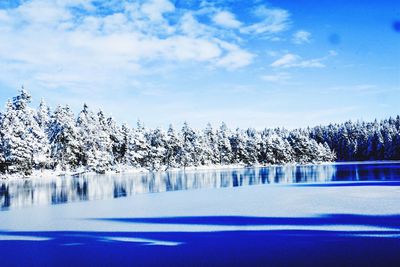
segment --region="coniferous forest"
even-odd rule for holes
[[[102,111],[94,112],[85,104],[77,117],[68,106],[58,106],[52,112],[43,100],[37,109],[30,107],[31,95],[23,88],[18,95],[7,102],[5,111],[0,114],[0,171],[4,174],[18,174],[29,175],[35,170],[73,171],[78,169],[103,173],[109,170],[117,170],[121,166],[159,170],[200,166],[239,164],[248,166],[257,165],[296,163],[312,163],[336,161],[381,160],[400,160],[400,116],[379,121],[367,122],[361,121],[291,130],[280,128],[259,130],[251,129],[230,129],[223,123],[215,130],[209,123],[204,130],[193,129],[186,122],[181,129],[175,129],[172,125],[165,131],[161,129],[146,129],[142,123],[138,122],[136,127],[132,128],[125,124],[119,125],[110,117],[106,117]]]

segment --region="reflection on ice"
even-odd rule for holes
[[[143,238],[125,237],[104,237],[105,241],[106,240],[121,242],[129,242],[140,243],[144,243],[144,245],[148,245],[167,246],[178,246],[182,244],[181,242],[176,242],[166,241],[147,239]]]
[[[38,179],[0,182],[0,207],[4,208],[28,206],[35,204],[56,204],[77,201],[123,197],[137,194],[206,188],[217,188],[242,186],[262,184],[293,183],[323,183],[333,181],[400,180],[400,163],[381,164],[372,163],[367,164],[323,165],[295,166],[282,166],[255,168],[193,171],[175,171],[158,173],[134,174],[94,175],[86,175],[72,178],[68,177],[57,177],[53,179]]]
[[[37,236],[30,236],[18,235],[14,235],[0,234],[0,241],[47,241],[52,239],[52,238]]]

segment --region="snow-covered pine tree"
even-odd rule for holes
[[[112,144],[112,152],[115,163],[118,164],[123,163],[123,159],[125,155],[126,151],[125,140],[126,140],[121,127],[118,126],[115,121],[111,116],[107,120],[107,131],[110,137]]]
[[[194,132],[194,138],[192,142],[194,150],[194,166],[209,165],[210,165],[208,155],[206,155],[206,151],[208,154],[209,150],[208,148],[207,150],[207,143],[202,131],[195,129]]]
[[[127,160],[131,166],[138,167],[148,167],[150,166],[148,157],[150,148],[149,144],[146,138],[146,130],[142,123],[138,121],[136,129],[132,129],[127,143],[127,149],[126,156]]]
[[[148,137],[149,139],[149,143],[150,147],[148,157],[149,166],[151,170],[158,170],[162,169],[162,167],[166,165],[167,144],[167,139],[165,133],[160,129],[158,128],[151,132],[150,132]]]
[[[7,103],[6,111],[0,115],[0,172],[19,173],[29,174],[33,169],[51,168],[65,170],[73,170],[81,167],[103,173],[117,164],[125,164],[153,169],[219,164],[243,163],[248,165],[273,163],[282,164],[290,162],[305,163],[328,161],[341,160],[365,160],[400,159],[400,116],[380,121],[368,122],[349,122],[288,131],[284,129],[266,129],[260,132],[253,129],[245,131],[238,129],[233,134],[224,124],[215,132],[209,124],[202,132],[192,128],[185,122],[181,133],[176,133],[171,126],[166,135],[161,129],[149,131],[139,120],[136,130],[124,125],[120,128],[113,119],[105,117],[102,111],[95,115],[85,104],[77,120],[68,106],[58,107],[52,115],[46,103],[42,101],[37,111],[29,107],[31,97],[27,91],[22,89],[19,94]]]
[[[223,121],[220,127],[217,132],[217,141],[219,153],[219,164],[223,165],[226,164],[230,164],[231,162],[232,154],[232,150],[231,145],[229,140],[230,132],[228,128],[224,122]]]
[[[97,162],[96,163],[97,157],[96,144],[96,139],[98,132],[98,121],[95,115],[89,108],[87,104],[85,103],[81,112],[79,113],[76,124],[80,135],[82,139],[82,143],[83,147],[82,146],[83,155],[82,160],[83,166],[85,166],[89,169],[95,169]]]
[[[316,161],[316,157],[318,156],[318,148],[317,144],[315,140],[309,138],[306,132],[299,130],[295,130],[290,133],[289,138],[290,139],[288,139],[294,153],[294,158],[295,162],[300,163],[312,163]]]
[[[232,152],[232,163],[238,164],[239,163],[244,163],[248,162],[249,157],[247,151],[246,152],[247,135],[245,132],[238,128],[237,128],[234,134],[231,136],[230,141]]]
[[[47,131],[48,131],[51,120],[51,113],[50,109],[43,98],[42,98],[39,106],[36,112],[35,117],[36,120],[40,128],[45,129]]]
[[[395,146],[396,148],[394,141],[396,138],[397,130],[395,126],[395,121],[393,118],[389,118],[389,120],[385,120],[383,123],[381,133],[382,131],[383,141],[385,145],[384,154],[384,159],[389,160],[395,157],[396,152],[395,150]]]
[[[334,151],[332,151],[328,144],[325,142],[324,141],[323,145],[319,144],[320,148],[320,153],[319,157],[322,162],[332,162],[336,160],[336,155]]]
[[[27,103],[15,105],[12,101],[8,101],[6,111],[3,117],[0,129],[1,139],[2,139],[3,155],[4,161],[6,165],[6,172],[13,173],[21,173],[28,175],[32,172],[33,166],[33,152],[31,146],[32,139],[28,131],[24,117],[21,113],[25,111]],[[27,102],[30,101],[30,97],[28,98],[21,98],[21,101]],[[21,91],[21,95],[26,95],[24,91]]]
[[[1,132],[1,125],[3,124],[4,114],[0,112],[0,173],[5,173],[7,168],[6,162],[5,159],[4,149],[2,137]]]
[[[215,131],[210,123],[208,123],[202,135],[203,137],[204,147],[203,151],[204,155],[204,161],[207,165],[212,164],[218,164],[219,162],[219,153],[217,141],[217,136]]]
[[[125,165],[130,165],[131,163],[129,157],[129,153],[128,149],[131,147],[129,147],[132,137],[132,130],[125,122],[121,127],[121,143],[120,152],[121,158],[118,162]]]
[[[69,107],[70,106],[58,106],[52,115],[49,128],[49,138],[51,149],[52,168],[66,171],[73,170],[84,164],[83,158],[84,158],[82,138],[76,126],[74,115]]]
[[[185,122],[183,126],[181,131],[182,139],[182,150],[181,161],[182,167],[186,168],[184,167],[194,166],[196,160],[195,149],[194,143],[196,142],[196,134],[194,130],[189,126],[187,122]]]
[[[279,131],[269,131],[265,137],[265,148],[266,162],[273,164],[282,164],[289,163],[293,161],[293,151],[291,146],[288,141],[284,138],[282,138]]]
[[[31,125],[32,129],[32,133],[36,142],[34,142],[35,146],[33,150],[33,160],[36,167],[42,170],[45,168],[49,168],[51,164],[50,151],[49,135],[50,117],[50,110],[43,99],[42,99],[39,106],[34,115],[36,122]]]
[[[102,111],[99,111],[97,115],[97,132],[94,137],[94,157],[92,158],[93,162],[93,169],[98,173],[105,173],[108,169],[109,171],[114,164],[113,146],[113,142],[111,136],[109,125]]]
[[[178,168],[181,166],[182,158],[181,160],[182,154],[182,146],[183,146],[181,137],[174,129],[172,125],[170,125],[167,133],[166,152],[165,164],[167,169],[170,168]]]
[[[112,145],[109,133],[107,131],[107,123],[103,113],[101,111],[97,114],[93,113],[85,103],[83,109],[79,114],[76,125],[82,139],[83,149],[83,156],[82,160],[83,164],[87,169],[97,171],[95,172],[103,173],[110,168],[113,162],[112,149]]]
[[[3,144],[4,159],[10,166],[9,171],[30,174],[34,168],[43,168],[48,164],[49,158],[49,146],[47,136],[45,129],[41,128],[35,118],[37,112],[28,106],[31,100],[31,95],[23,87],[17,96],[13,98],[13,102],[8,102],[7,106],[7,110],[3,118],[1,128],[1,133]]]
[[[249,128],[246,132],[247,137],[246,140],[245,147],[246,153],[246,157],[244,163],[249,166],[254,165],[259,163],[260,156],[261,140],[261,139],[258,132],[254,129]]]

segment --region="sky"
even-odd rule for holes
[[[15,96],[21,85],[32,93],[34,107],[43,97],[53,109],[59,104],[68,104],[78,113],[85,102],[95,111],[101,109],[118,121],[134,125],[139,118],[148,127],[166,127],[171,123],[178,126],[187,121],[191,126],[201,128],[209,122],[216,126],[223,121],[230,127],[254,128],[277,127],[295,128],[350,120],[366,120],[381,119],[400,114],[400,2],[391,0],[347,1],[275,0],[271,1],[253,0],[232,1],[172,0],[129,1],[117,0],[105,1],[95,0],[1,0],[0,5],[0,104]]]

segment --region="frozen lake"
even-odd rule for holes
[[[135,175],[88,176],[70,179],[64,178],[45,180],[2,182],[1,200],[4,207],[0,214],[0,250],[1,266],[213,266],[217,265],[274,266],[397,266],[400,261],[400,163],[386,163],[348,164],[259,168],[230,170],[196,171]]]
[[[39,179],[12,181],[0,181],[0,209],[6,209],[41,204],[56,204],[80,201],[120,198],[139,194],[210,188],[216,188],[235,187],[266,184],[328,183],[333,182],[384,181],[400,181],[400,162],[382,162],[380,163],[365,163],[322,165],[290,166],[215,170],[177,171],[154,173],[131,174],[95,175],[85,175],[77,177],[56,177],[52,179]]]

